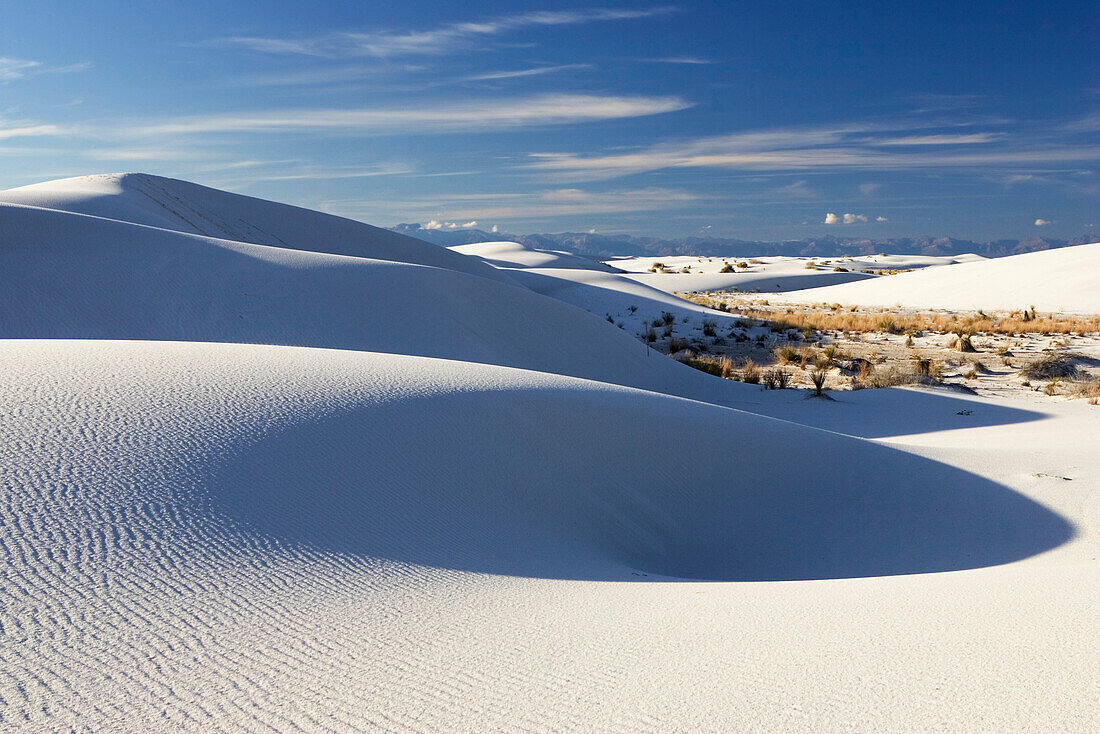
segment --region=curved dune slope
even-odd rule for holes
[[[508,241],[500,241],[448,247],[448,249],[465,255],[478,257],[497,267],[508,268],[542,268],[590,270],[602,272],[618,272],[618,270],[601,262],[563,251],[556,251],[528,248],[519,243]]]
[[[1042,311],[1088,313],[1100,313],[1100,243],[1095,243],[935,268],[841,285],[804,290],[784,296],[785,300],[804,302],[838,302],[848,304],[887,306],[897,305],[922,308],[1019,310],[1032,305]]]
[[[476,616],[493,598],[491,580],[465,571],[532,577],[636,581],[667,573],[693,579],[804,579],[926,572],[1002,563],[1047,549],[1071,535],[1064,521],[1023,497],[964,472],[870,443],[690,401],[546,374],[412,357],[255,345],[120,342],[0,341],[0,381],[14,411],[0,426],[0,550],[6,578],[0,615],[2,723],[35,727],[46,721],[117,730],[150,727],[331,730],[372,728],[380,715],[413,726],[424,705],[472,707],[462,719],[491,716],[494,729],[510,719],[500,712],[483,712],[452,678],[470,675],[471,659],[442,670],[427,652],[465,639],[437,626],[440,613]],[[867,465],[892,478],[888,490],[865,476]],[[529,619],[527,611],[500,612],[502,624]]]
[[[90,215],[222,239],[301,250],[429,265],[507,281],[499,272],[474,258],[459,256],[442,247],[356,221],[311,210],[227,192],[176,179],[134,173],[93,175],[46,182],[0,192],[0,202],[39,207]]]
[[[0,204],[0,337],[211,341],[323,347],[421,355],[533,369],[686,395],[714,394],[716,381],[651,351],[626,333],[583,311],[524,289],[445,269],[229,242],[62,212]],[[721,382],[718,393],[736,391],[738,386]]]

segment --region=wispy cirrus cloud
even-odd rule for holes
[[[65,133],[65,129],[57,125],[40,123],[32,121],[6,120],[0,117],[0,140],[21,137],[45,137],[61,135]]]
[[[576,25],[605,21],[616,21],[646,18],[671,14],[676,8],[665,6],[637,9],[604,9],[537,11],[506,15],[476,21],[452,23],[426,30],[406,31],[339,32],[303,38],[232,37],[207,40],[204,45],[235,47],[262,53],[337,58],[364,57],[387,58],[418,55],[444,55],[475,47],[478,42],[510,32],[535,27]]]
[[[814,128],[764,130],[657,144],[634,152],[584,155],[576,153],[531,153],[526,168],[556,174],[575,180],[596,180],[669,169],[690,168],[716,168],[751,171],[903,170],[907,169],[1020,165],[1064,165],[1087,160],[1100,160],[1100,145],[1089,143],[1076,144],[1055,136],[1015,139],[1006,133],[899,135],[900,130],[881,125],[852,124]]]
[[[672,56],[668,57],[663,57],[639,59],[641,61],[656,63],[690,65],[708,65],[717,63],[713,60],[695,56]]]
[[[682,190],[662,187],[648,187],[639,189],[625,189],[606,191],[593,191],[577,188],[564,188],[521,193],[510,192],[486,193],[396,201],[329,201],[324,206],[325,210],[343,215],[377,220],[392,219],[396,214],[405,220],[447,222],[499,220],[505,221],[547,219],[565,216],[611,214],[676,209],[698,200],[698,196]]]
[[[325,132],[348,134],[463,132],[577,123],[644,116],[682,110],[692,106],[690,102],[674,96],[609,96],[574,94],[548,94],[528,97],[445,102],[432,105],[384,108],[330,109],[291,109],[191,116],[130,126],[124,133],[145,136],[191,134]]]
[[[462,77],[463,81],[485,81],[529,77],[585,69],[591,69],[594,65],[586,63],[572,64],[536,67],[518,70],[509,70],[489,72]]]
[[[0,83],[11,82],[29,76],[48,74],[66,73],[86,70],[92,67],[90,63],[81,63],[55,67],[48,66],[38,61],[12,58],[8,57],[0,57]]]

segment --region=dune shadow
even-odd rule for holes
[[[888,389],[849,391],[830,391],[831,402],[775,399],[770,393],[753,402],[729,403],[733,407],[814,427],[864,438],[881,438],[960,429],[1012,424],[1046,419],[1044,413],[953,395],[945,389],[933,390],[923,388],[905,389]]]
[[[964,471],[880,445],[686,401],[661,398],[640,400],[637,393],[562,390],[455,393],[337,411],[290,425],[227,453],[221,469],[207,482],[213,511],[230,517],[242,530],[329,552],[466,571],[529,577],[621,581],[669,578],[739,581],[830,579],[951,571],[1009,563],[1053,548],[1073,537],[1073,527],[1058,515],[1010,489]]]

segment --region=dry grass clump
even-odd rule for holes
[[[1050,353],[1031,361],[1020,370],[1019,374],[1028,380],[1037,380],[1059,378],[1075,378],[1079,376],[1079,372],[1074,355],[1054,353]]]
[[[1077,396],[1086,398],[1089,405],[1095,405],[1100,404],[1100,377],[1091,377],[1077,382],[1075,391]]]
[[[745,359],[741,364],[739,377],[742,382],[753,384],[758,384],[761,379],[761,370],[752,359]]]
[[[715,358],[697,355],[688,349],[672,357],[682,363],[701,371],[727,379],[732,379],[734,375],[733,364],[729,357],[724,356]]]
[[[1059,334],[1081,333],[1100,333],[1100,315],[1041,315],[1028,311],[994,314],[987,313],[915,312],[896,310],[834,310],[828,307],[818,308],[807,307],[780,312],[765,308],[766,303],[742,303],[734,304],[739,314],[767,321],[781,329],[860,332],[886,331],[893,334],[924,332],[953,333],[964,330],[970,334],[984,333],[989,334],[1016,335],[1032,333]],[[698,294],[685,294],[684,298],[713,309],[725,301]]]
[[[792,345],[787,344],[777,348],[775,352],[775,356],[778,362],[783,365],[797,363],[800,358],[800,351]]]
[[[790,374],[786,371],[778,368],[774,368],[765,372],[763,376],[763,384],[766,389],[786,389],[789,385],[791,378]]]
[[[814,396],[819,397],[823,396],[824,386],[825,385],[827,372],[825,368],[820,367],[811,372],[811,380],[814,387]]]

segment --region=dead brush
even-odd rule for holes
[[[741,363],[740,370],[740,381],[751,384],[758,384],[761,379],[761,370],[752,359],[746,359]]]
[[[1031,361],[1020,370],[1019,374],[1027,380],[1039,380],[1057,378],[1077,378],[1080,373],[1075,361],[1075,355],[1055,353],[1050,353]]]
[[[785,389],[789,386],[790,380],[790,374],[784,370],[778,368],[774,368],[765,372],[762,379],[765,389]]]
[[[923,332],[951,333],[962,328],[974,333],[1006,335],[1041,334],[1100,333],[1100,315],[1046,314],[1040,316],[1032,311],[1008,313],[971,313],[917,312],[881,310],[834,310],[830,307],[818,309],[807,307],[796,310],[792,313],[779,313],[768,308],[764,302],[741,302],[736,305],[739,314],[775,324],[782,328],[799,330],[866,332],[883,331],[890,333]],[[714,309],[712,298],[698,294],[680,294],[683,298]]]

